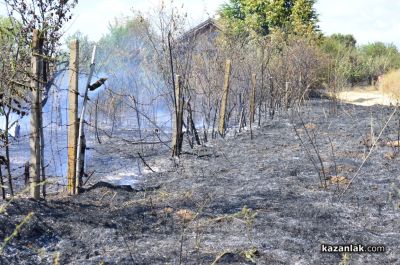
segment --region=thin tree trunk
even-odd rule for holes
[[[25,185],[26,187],[29,183],[29,172],[30,168],[29,161],[27,161],[24,165],[24,177]]]
[[[264,48],[262,48],[261,69],[261,82],[260,97],[263,99],[259,101],[259,105],[258,110],[259,108],[258,126],[261,126],[261,122],[262,104],[262,100],[267,101],[267,98],[265,97],[264,80],[265,66],[264,62],[265,52]]]
[[[9,144],[10,146],[9,137],[9,128],[10,122],[9,122],[11,110],[11,97],[9,100],[9,106],[7,112],[5,116],[5,141],[6,161],[6,166],[10,191],[11,196],[14,196],[13,185],[11,173],[10,162],[10,155]]]
[[[239,132],[241,132],[241,131],[244,126],[244,118],[245,120],[244,113],[244,108],[241,108],[241,110],[239,116],[240,116],[239,121]]]
[[[112,136],[114,131],[115,126],[116,114],[116,107],[114,107],[112,122],[111,131],[110,135]]]
[[[98,143],[100,144],[102,143],[99,135],[98,126],[98,109],[99,93],[97,96],[95,108],[95,132]]]
[[[79,162],[78,160],[79,168],[79,174],[80,174],[77,180],[77,186],[78,188],[83,186],[83,177],[85,174],[85,159],[86,145],[86,141],[85,134],[82,134],[81,147],[81,154],[79,157]]]
[[[253,74],[252,77],[252,91],[250,96],[250,100],[249,107],[250,108],[249,115],[249,120],[250,134],[252,140],[253,138],[252,124],[255,122],[255,114],[256,108],[255,104],[256,90],[256,83],[257,79],[256,78],[256,74]]]
[[[212,128],[212,139],[215,139],[215,133],[216,135],[215,129],[217,117],[217,115],[219,108],[218,100],[216,100],[215,107],[216,105],[214,116]]]
[[[1,164],[0,167],[0,182],[2,193],[2,197],[4,201],[6,198],[6,194],[4,186],[3,175],[2,176]]]
[[[141,129],[141,125],[139,113],[137,102],[136,98],[134,96],[133,98],[135,109],[137,121],[138,129],[140,142],[141,142],[143,141]],[[141,152],[143,155],[143,144],[141,143],[140,146]]]
[[[197,131],[195,125],[193,118],[193,113],[190,102],[188,100],[187,104],[189,117],[189,121],[191,126],[192,132],[196,141],[197,145],[201,145],[200,139]]]
[[[169,59],[171,74],[172,85],[173,91],[173,101],[175,113],[175,117],[176,116],[178,115],[177,111],[178,107],[176,101],[177,103],[176,94],[176,85],[174,68],[173,63],[172,47],[171,42],[171,32],[168,32],[168,43]]]
[[[139,135],[140,147],[140,152],[138,152],[139,156],[142,160],[142,161],[146,166],[146,163],[143,158],[142,159],[141,153],[144,154],[143,145],[142,141],[143,141],[141,128],[141,124],[139,112],[136,97],[132,96],[132,98],[134,102],[134,106],[136,114],[137,123]],[[137,161],[137,165],[139,173],[140,176],[142,174],[141,165],[138,159]]]
[[[221,136],[225,136],[226,122],[226,112],[228,100],[229,86],[231,71],[231,62],[232,61],[228,60],[226,62],[225,75],[224,79],[223,96],[222,96],[220,112],[219,123],[218,131]]]
[[[44,148],[45,146],[44,141],[44,137],[43,116],[42,109],[44,105],[42,101],[42,97],[39,98],[40,102],[39,108],[38,110],[40,114],[39,117],[40,142],[40,156],[41,172],[42,192],[43,198],[46,198],[46,180],[45,169],[44,152]],[[42,71],[41,76],[43,83],[47,83],[48,79],[49,69],[49,65],[47,61],[42,60]]]
[[[181,84],[180,76],[178,74],[176,77],[176,84],[175,93],[176,99],[175,106],[178,108],[175,110],[176,116],[175,114],[174,125],[173,140],[172,144],[173,150],[172,156],[179,156],[181,152],[183,139],[182,126],[183,128],[183,98]]]
[[[40,132],[40,148],[41,156],[40,154],[41,173],[42,191],[43,198],[46,198],[46,185],[45,181],[46,181],[44,158],[44,134],[43,123],[42,108],[40,103],[39,108],[39,112],[41,113],[39,119],[40,117],[40,128],[39,126]]]
[[[269,109],[270,118],[273,119],[275,114],[275,95],[274,84],[272,78],[270,78],[270,107],[269,105],[270,111]]]
[[[285,109],[288,110],[289,108],[289,83],[287,80],[285,83],[285,89],[284,104]]]
[[[253,74],[252,77],[252,85],[250,97],[249,108],[250,109],[249,114],[250,114],[249,117],[250,124],[254,123],[255,119],[255,108],[256,90],[256,74]]]
[[[208,142],[208,130],[203,122],[203,135],[204,139],[203,137],[203,142],[206,143]]]

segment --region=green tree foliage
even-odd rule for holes
[[[360,46],[356,46],[356,40],[353,35],[334,34],[330,36],[323,38],[320,47],[322,51],[326,54],[329,59],[328,66],[326,69],[326,75],[328,82],[331,87],[340,88],[346,86],[349,82],[351,86],[364,81],[368,81],[371,85],[376,77],[389,71],[400,67],[400,55],[396,47],[392,44],[386,44],[379,42]]]
[[[375,42],[375,43],[364,45],[360,47],[361,52],[365,54],[367,56],[375,58],[385,56],[389,56],[393,55],[398,54],[398,51],[395,45],[391,44],[387,44],[380,42]]]
[[[292,31],[297,35],[304,36],[310,36],[318,30],[317,24],[318,20],[317,15],[313,7],[314,3],[315,5],[315,0],[297,0],[294,4],[292,9],[291,18]]]
[[[353,35],[349,34],[343,34],[337,33],[332,35],[328,38],[339,44],[347,48],[355,48],[357,43],[356,40]]]
[[[322,50],[328,58],[325,76],[326,76],[327,86],[336,90],[345,87],[349,83],[352,85],[366,78],[365,67],[364,63],[357,51],[355,38],[351,35],[335,34],[323,39],[320,46]]]
[[[19,23],[15,22],[8,18],[0,18],[0,69],[1,73],[0,78],[0,104],[2,108],[2,112],[4,115],[6,107],[18,114],[25,114],[26,110],[22,108],[22,104],[19,100],[24,100],[26,95],[26,80],[28,80],[28,72],[27,70],[30,65],[29,57],[30,55],[29,47],[26,46],[24,41],[20,38],[16,38],[21,30],[21,26]],[[18,104],[11,104],[12,98],[14,98],[14,101],[18,101]]]
[[[400,66],[400,55],[398,50],[396,46],[392,44],[385,44],[381,42],[375,42],[375,43],[364,45],[359,47],[359,53],[366,66],[366,70],[370,84],[376,76],[380,75],[394,69],[398,69]]]
[[[231,0],[230,4],[226,4],[222,6],[220,13],[222,18],[222,22],[225,24],[225,28],[230,29],[225,32],[232,39],[238,37],[245,37],[249,34],[245,21],[246,17],[242,9],[242,4],[239,2],[242,0]]]
[[[232,27],[235,34],[242,34],[250,29],[258,35],[265,36],[275,31],[281,31],[288,34],[295,33],[298,35],[305,35],[317,31],[317,14],[313,8],[315,0],[276,0],[272,1],[258,0],[231,0],[228,4],[223,5],[220,11],[221,18]]]

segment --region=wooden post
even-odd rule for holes
[[[250,110],[249,112],[250,116],[249,118],[250,124],[254,123],[255,119],[255,106],[256,88],[256,74],[253,74],[252,77],[252,89],[250,97],[250,104],[249,102]]]
[[[224,83],[223,90],[223,94],[221,102],[220,114],[219,121],[219,126],[218,131],[221,136],[225,136],[225,129],[226,125],[225,123],[226,115],[226,111],[228,98],[229,86],[231,71],[231,60],[226,60],[226,65]]]
[[[172,156],[179,156],[181,152],[183,138],[182,140],[183,113],[183,97],[181,85],[181,77],[178,75],[176,75],[175,90],[175,106],[176,106],[174,123],[173,140],[172,145],[173,143],[173,151]]]
[[[40,133],[39,135],[40,119],[41,90],[40,87],[40,73],[41,65],[40,60],[41,47],[42,45],[39,30],[33,30],[32,51],[31,59],[32,75],[31,82],[32,96],[32,100],[30,122],[30,186],[31,196],[35,199],[40,199],[40,153]]]
[[[69,84],[68,107],[68,171],[67,175],[68,181],[67,189],[69,194],[71,195],[75,193],[76,185],[75,177],[76,173],[77,153],[78,121],[78,96],[79,92],[78,88],[79,62],[79,44],[78,40],[71,41],[70,64],[70,80]]]

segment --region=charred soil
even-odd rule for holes
[[[248,131],[234,133],[224,139],[217,139],[184,153],[179,160],[168,158],[168,154],[153,157],[147,161],[150,166],[161,168],[160,172],[148,174],[133,188],[100,183],[80,195],[71,197],[59,195],[40,201],[18,198],[4,205],[6,211],[0,214],[0,239],[3,243],[25,219],[24,225],[4,244],[0,264],[213,264],[293,264],[338,264],[342,261],[351,264],[400,264],[400,173],[398,147],[399,116],[395,113],[385,128],[386,123],[394,109],[390,107],[373,106],[333,105],[330,101],[310,101],[297,112],[282,113],[253,131],[253,140]],[[385,245],[387,252],[370,254],[362,253],[336,254],[320,253],[322,243],[335,244]],[[356,176],[347,190],[347,184]]]

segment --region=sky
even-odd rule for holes
[[[152,15],[161,7],[161,0],[84,0],[80,0],[79,3],[74,12],[75,16],[67,30],[67,34],[79,30],[88,35],[91,40],[98,40],[101,36],[107,32],[109,23],[114,21],[116,17],[127,16],[131,15],[135,12],[139,11],[145,15]],[[187,13],[189,26],[194,26],[211,17],[215,16],[220,5],[224,3],[224,0],[173,0],[173,5],[183,14]],[[166,0],[165,3],[170,4],[172,0]]]
[[[400,1],[396,0],[317,0],[315,8],[319,16],[319,21],[320,29],[326,34],[340,33],[353,34],[356,38],[359,44],[364,44],[376,41],[382,41],[388,43],[395,43],[400,49]],[[160,5],[161,0],[80,0],[74,12],[74,18],[65,28],[67,36],[79,30],[88,35],[90,39],[95,41],[99,39],[102,35],[107,33],[109,23],[117,17],[132,15],[134,10],[139,11],[145,14],[150,13]],[[187,13],[189,22],[193,26],[210,17],[213,17],[218,9],[226,0],[173,0],[174,4],[180,10]],[[5,14],[5,10],[3,0],[1,0],[0,14]],[[171,0],[167,0],[166,3],[170,3]]]

